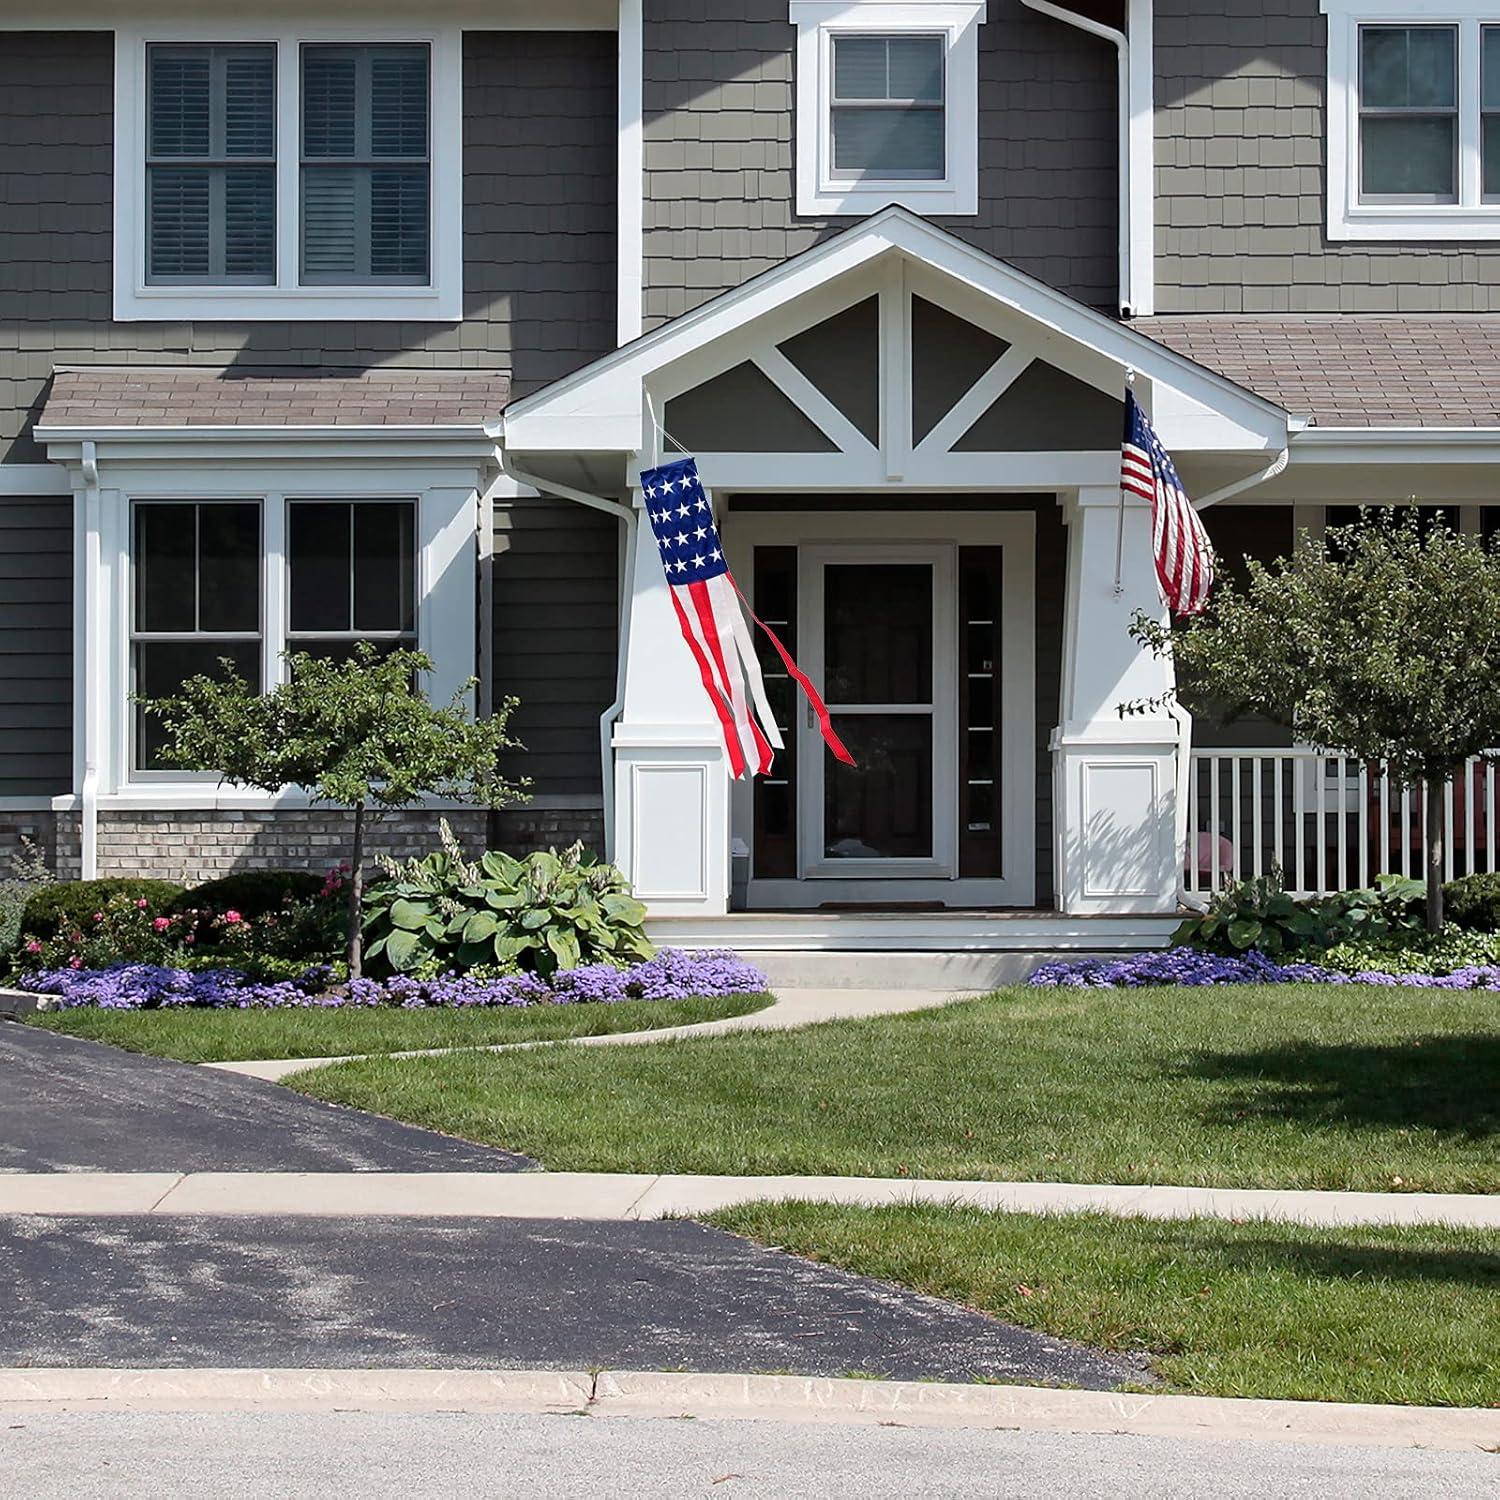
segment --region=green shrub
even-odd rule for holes
[[[183,887],[170,881],[131,877],[121,877],[59,883],[39,889],[28,900],[22,925],[25,934],[45,940],[67,930],[81,931],[92,924],[94,913],[105,910],[115,898],[126,897],[132,901],[145,900],[152,914],[166,914],[183,891]]]
[[[1420,932],[1395,935],[1376,940],[1356,939],[1340,943],[1318,956],[1317,962],[1324,967],[1348,974],[1364,973],[1446,975],[1465,968],[1495,965],[1500,959],[1500,934],[1472,932],[1450,927],[1437,935]]]
[[[1299,901],[1286,892],[1278,873],[1237,882],[1215,895],[1207,911],[1187,917],[1173,934],[1173,944],[1233,956],[1253,949],[1273,957],[1322,950],[1352,939],[1382,939],[1394,935],[1421,931],[1423,883],[1393,875],[1380,876],[1377,887]]]
[[[241,872],[202,883],[185,891],[174,904],[174,912],[196,910],[220,913],[233,910],[248,918],[259,917],[278,910],[290,903],[310,900],[324,893],[330,882],[328,878],[311,872],[298,870],[274,870]]]
[[[630,895],[627,881],[614,866],[599,862],[578,843],[560,854],[555,849],[519,859],[500,853],[485,853],[477,864],[466,860],[446,823],[442,825],[443,849],[425,859],[384,865],[389,877],[365,895],[367,956],[398,972],[439,972],[491,964],[545,974],[598,962],[624,964],[650,957],[653,950],[641,927],[646,909]]]
[[[1500,874],[1473,874],[1449,882],[1444,888],[1445,917],[1461,928],[1476,932],[1493,933],[1500,929]]]
[[[0,964],[15,950],[20,940],[27,905],[38,890],[53,885],[55,878],[33,840],[22,834],[19,847],[11,856],[10,876],[0,881]]]

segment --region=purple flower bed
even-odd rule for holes
[[[1182,947],[1109,959],[1066,960],[1042,965],[1030,976],[1030,985],[1051,987],[1108,988],[1173,985],[1188,986],[1289,983],[1352,984],[1461,990],[1500,990],[1500,966],[1470,966],[1442,976],[1372,972],[1344,973],[1301,961],[1281,964],[1254,950],[1237,957],[1222,956]]]
[[[184,970],[137,963],[93,970],[65,968],[28,975],[21,982],[27,990],[59,997],[63,1008],[84,1006],[128,1010],[163,1008],[320,1008],[375,1007],[424,1008],[505,1007],[718,997],[766,992],[769,982],[761,972],[730,951],[686,952],[667,949],[626,971],[598,964],[560,972],[547,980],[529,973],[482,981],[456,972],[429,981],[400,976],[385,980],[361,979],[330,988],[331,970],[315,967],[294,981],[260,982],[234,970]]]

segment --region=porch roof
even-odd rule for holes
[[[323,428],[339,427],[478,428],[497,420],[510,395],[509,376],[503,372],[423,369],[274,369],[231,367],[91,367],[59,367],[37,423],[39,435],[119,429],[139,430],[248,427]]]
[[[1429,316],[1335,316],[1248,318],[1237,315],[1161,316],[1139,319],[1132,326],[1157,342],[1325,428],[1435,428],[1468,429],[1500,427],[1500,315]]]

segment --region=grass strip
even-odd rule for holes
[[[347,1064],[298,1082],[310,1094],[529,1154],[556,1170],[750,1175],[824,1174],[1392,1191],[1500,1192],[1500,1001],[1490,993],[1289,985],[1106,991],[1010,989],[978,1001],[907,1015],[828,1023],[808,1029],[685,1040],[643,1049],[554,1049],[546,1052]]]
[[[807,1258],[982,1310],[1013,1324],[1107,1350],[1145,1353],[1170,1391],[1217,1396],[1465,1406],[1500,1406],[1500,1243],[1493,1234],[1424,1227],[1323,1230],[1270,1222],[1118,1220],[1095,1215],[1040,1217],[931,1206],[860,1208],[808,1203],[761,1203],[709,1215],[710,1224]]]
[[[30,1024],[138,1052],[195,1063],[260,1059],[293,1059],[560,1039],[652,1030],[746,1014],[770,1005],[770,996],[733,996],[720,998],[496,1008],[407,1010],[378,1008],[114,1011],[86,1007],[30,1015]]]

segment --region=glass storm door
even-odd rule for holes
[[[847,768],[827,753],[814,726],[804,721],[799,728],[799,781],[803,788],[800,836],[802,874],[814,878],[947,878],[956,875],[956,704],[954,550],[951,546],[803,546],[800,559],[801,639],[807,643],[806,666],[822,688],[836,728],[858,764]]]

